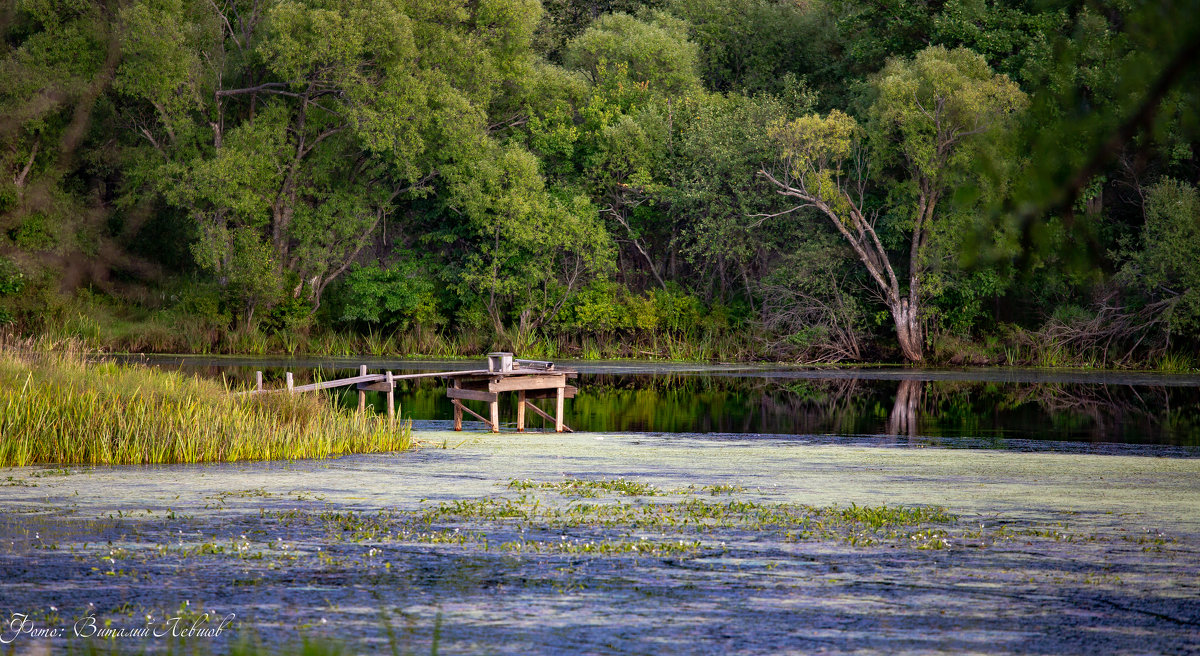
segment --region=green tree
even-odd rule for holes
[[[535,36],[535,49],[552,62],[561,63],[563,55],[569,42],[580,34],[601,16],[614,13],[636,14],[639,10],[657,8],[662,4],[661,0],[544,0],[542,4],[544,9],[544,16]]]
[[[788,80],[811,74],[818,64],[818,49],[827,44],[823,36],[823,14],[804,3],[780,0],[673,0],[667,8],[670,13],[687,22],[691,39],[699,47],[701,76],[710,91],[784,92]]]
[[[708,278],[700,283],[717,285],[723,298],[727,296],[730,287],[744,289],[746,300],[753,305],[757,281],[767,274],[778,252],[798,249],[798,245],[779,223],[766,220],[761,214],[784,209],[784,199],[775,194],[773,186],[756,174],[759,164],[772,158],[771,126],[788,118],[810,112],[815,101],[811,94],[794,93],[790,102],[767,93],[752,97],[736,94],[694,94],[681,104],[670,164],[670,183],[660,194],[680,232],[680,253]]]
[[[688,39],[686,23],[659,11],[637,18],[622,13],[603,16],[570,44],[565,61],[588,76],[592,84],[589,95],[574,108],[578,114],[573,185],[585,189],[610,224],[612,231],[636,262],[646,263],[642,270],[653,283],[665,289],[667,261],[677,246],[667,217],[655,203],[665,181],[665,165],[678,97],[698,91],[701,87],[698,75],[698,51]],[[622,270],[626,282],[638,279],[640,271]]]
[[[496,334],[504,334],[510,317],[516,318],[516,341],[521,344],[539,328],[554,318],[571,296],[591,278],[606,273],[611,265],[609,241],[594,207],[585,196],[547,189],[538,169],[538,160],[523,147],[496,147],[487,157],[475,160],[469,168],[453,168],[446,170],[450,207],[466,216],[472,237],[472,250],[463,255],[462,273],[458,286],[463,295],[483,302]]]
[[[1067,33],[1052,43],[1057,58],[1034,87],[1033,100],[1021,137],[1031,160],[993,214],[1020,234],[1027,269],[1053,255],[1055,223],[1062,222],[1074,246],[1064,266],[1081,272],[1103,266],[1108,248],[1100,234],[1102,212],[1088,212],[1089,200],[1112,204],[1118,186],[1144,186],[1144,179],[1154,179],[1154,168],[1190,160],[1194,175],[1194,145],[1200,137],[1200,121],[1190,108],[1200,101],[1200,24],[1194,18],[1200,8],[1197,0],[1175,0],[1168,2],[1138,2],[1084,7],[1072,16]],[[1134,229],[1140,212],[1139,199],[1129,198],[1128,214]],[[1105,189],[1105,180],[1114,181]]]
[[[627,14],[619,13],[602,16],[570,44],[565,57],[565,64],[570,67],[586,71],[596,84],[618,72],[633,82],[647,85],[657,93],[668,96],[682,94],[699,85],[699,52],[697,46],[688,39],[688,24],[663,12],[652,12],[644,20]]]
[[[860,143],[862,132],[854,118],[835,110],[825,117],[811,115],[779,126],[774,132],[779,145],[779,176],[764,169],[764,173],[778,188],[778,193],[795,199],[825,215],[852,247],[878,289],[894,320],[900,349],[907,361],[919,362],[923,357],[925,334],[923,319],[924,284],[928,266],[926,247],[939,216],[937,208],[952,185],[970,173],[972,158],[987,152],[989,144],[1005,131],[1013,114],[1023,107],[1026,96],[1005,76],[993,74],[983,59],[968,50],[933,47],[921,51],[913,60],[891,60],[874,83],[879,96],[871,109],[869,132],[876,159],[884,161],[894,159],[906,176],[898,195],[910,202],[902,229],[908,244],[908,279],[898,277],[890,255],[879,235],[867,202],[868,158]]]
[[[381,225],[406,200],[426,192],[443,167],[486,152],[490,109],[527,71],[532,62],[530,43],[540,10],[533,0],[498,0],[461,4],[397,0],[279,0],[251,9],[232,1],[222,7],[142,0],[123,14],[131,33],[155,35],[129,39],[117,86],[133,101],[152,108],[138,131],[162,159],[145,174],[168,202],[189,212],[205,236],[196,249],[216,249],[214,256],[197,253],[199,263],[226,280],[224,268],[239,260],[230,256],[241,242],[217,240],[253,231],[274,249],[271,257],[291,295],[319,305],[323,291],[357,259]],[[216,30],[187,29],[199,11]]]
[[[1169,332],[1193,340],[1200,337],[1200,258],[1200,192],[1192,184],[1167,178],[1145,190],[1145,223],[1141,236],[1141,248],[1132,255],[1120,274],[1127,284],[1142,291],[1151,302],[1159,303]]]
[[[46,271],[53,280],[71,269],[77,281],[90,283],[104,280],[108,264],[115,262],[130,266],[129,260],[109,238],[105,230],[106,216],[101,193],[87,193],[104,187],[103,176],[96,174],[114,163],[108,152],[100,148],[118,129],[105,98],[120,56],[118,26],[110,9],[99,3],[67,0],[22,0],[5,2],[0,15],[0,255],[12,255],[29,273]]]

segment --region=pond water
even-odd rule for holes
[[[562,362],[559,366],[579,370],[577,397],[566,402],[567,425],[579,431],[822,436],[842,443],[901,438],[905,444],[976,448],[1138,451],[1153,446],[1155,455],[1200,456],[1200,376],[982,368],[951,370],[884,368],[819,369],[775,366],[624,362]],[[255,371],[264,370],[267,387],[282,387],[284,371],[294,371],[298,383],[355,375],[360,362],[373,371],[391,370],[396,374],[481,368],[480,360],[450,361],[236,358],[193,356],[150,356],[136,359],[157,366],[226,378],[236,385],[252,385]],[[445,429],[453,414],[443,379],[400,381],[396,395],[403,415],[418,429]],[[515,395],[501,395],[502,422],[514,421]],[[337,398],[347,408],[356,405],[355,392],[346,389]],[[383,394],[372,393],[368,400],[382,411]]]
[[[423,430],[418,435],[425,446],[413,452],[358,455],[323,461],[229,463],[185,466],[32,468],[0,470],[6,511],[0,520],[0,615],[25,614],[36,628],[62,629],[66,638],[16,636],[16,653],[85,653],[98,643],[85,635],[90,616],[102,627],[167,630],[174,618],[230,618],[226,634],[199,638],[174,653],[224,653],[242,639],[294,653],[301,637],[335,639],[347,654],[409,653],[662,654],[1195,653],[1200,638],[1200,459],[1069,453],[895,448],[688,434],[534,433],[523,435]],[[145,637],[117,640],[118,653],[169,653],[169,640]],[[71,638],[82,621],[85,639]]]
[[[1194,377],[1000,370],[827,369],[623,363],[563,363],[579,370],[579,393],[565,408],[576,433],[491,434],[468,422],[463,432],[448,431],[450,408],[439,380],[403,381],[398,395],[404,418],[413,418],[417,450],[320,460],[122,467],[50,466],[0,469],[0,653],[85,653],[101,644],[121,653],[225,653],[246,640],[293,654],[305,638],[331,638],[343,653],[877,654],[976,653],[1196,653],[1200,648],[1200,380]],[[137,360],[248,385],[259,369],[275,387],[293,370],[299,383],[354,374],[359,361],[157,357]],[[479,362],[365,361],[365,365],[398,373],[479,368]],[[212,629],[228,618],[227,631],[174,648],[168,635],[181,625]],[[97,643],[91,625],[152,633]],[[15,635],[11,618],[20,615],[31,632]],[[348,406],[357,400],[349,391],[333,398]]]

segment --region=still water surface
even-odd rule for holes
[[[212,642],[211,653],[227,653],[234,639],[295,646],[303,636],[334,638],[350,653],[570,653],[657,654],[1200,653],[1200,447],[1197,439],[1200,381],[1189,378],[1006,370],[805,369],[620,362],[577,364],[579,395],[567,403],[567,422],[584,432],[514,435],[448,431],[450,408],[439,380],[403,381],[398,399],[426,449],[315,460],[0,470],[0,618],[40,609],[39,626],[67,626],[86,613],[120,628],[189,608],[237,618],[232,632]],[[277,388],[289,369],[300,383],[352,374],[359,361],[157,358],[150,363],[248,385],[260,369]],[[902,508],[936,509],[947,514],[937,521],[836,523],[837,516],[883,517]],[[479,368],[479,363],[392,361],[367,362],[370,369],[403,372]],[[16,653],[87,653],[93,645],[25,641]],[[165,653],[168,642],[122,642],[132,653]],[[356,404],[351,391],[336,402]]]
[[[1200,456],[1200,376],[985,368],[944,370],[889,368],[813,369],[775,366],[624,362],[563,362],[558,366],[579,370],[577,396],[566,403],[567,424],[579,431],[709,434],[761,434],[765,436],[819,436],[846,441],[870,436],[917,439],[913,444],[1002,448],[1084,448],[1147,451],[1166,456]],[[244,358],[218,358],[202,356],[151,356],[137,359],[152,365],[225,378],[240,387],[252,384],[255,370],[263,370],[268,387],[282,387],[284,372],[294,371],[298,383],[355,375],[360,362],[373,371],[390,370],[397,374],[481,368],[480,360],[449,361]],[[400,381],[396,394],[403,416],[420,429],[444,429],[453,416],[441,378]],[[516,395],[501,395],[501,422],[510,423],[515,419]],[[355,392],[348,389],[336,396],[338,402],[351,408],[356,402]],[[368,399],[382,412],[384,395],[374,392]],[[542,428],[538,418],[531,428]]]

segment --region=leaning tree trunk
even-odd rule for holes
[[[894,318],[899,346],[906,360],[910,362],[920,362],[923,358],[924,335],[919,314],[919,304],[909,298],[901,298],[893,303],[889,303],[889,308]]]
[[[858,203],[845,188],[839,188],[839,201],[849,209],[842,211],[837,209],[822,195],[808,191],[805,176],[798,175],[781,182],[764,168],[759,172],[778,187],[777,193],[799,199],[804,203],[782,213],[758,216],[776,216],[805,207],[813,207],[827,216],[853,249],[882,293],[895,322],[899,345],[906,360],[916,363],[923,360],[924,333],[920,320],[920,290],[922,278],[919,262],[920,249],[926,237],[922,224],[932,215],[933,200],[923,200],[919,212],[922,219],[915,228],[912,239],[908,297],[901,296],[901,288],[886,251],[871,222],[861,208],[861,193]]]

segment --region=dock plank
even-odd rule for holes
[[[505,377],[488,385],[488,390],[492,392],[498,392],[566,387],[566,374],[545,374],[544,372],[536,375],[526,375]]]
[[[488,402],[496,402],[498,399],[498,394],[485,391],[455,388],[451,387],[446,390],[447,397],[453,399],[474,400]]]
[[[371,374],[364,376],[357,376],[349,378],[326,381],[292,387],[290,391],[295,392],[302,392],[315,391],[340,387],[362,383],[374,382],[385,378],[384,374]]]

